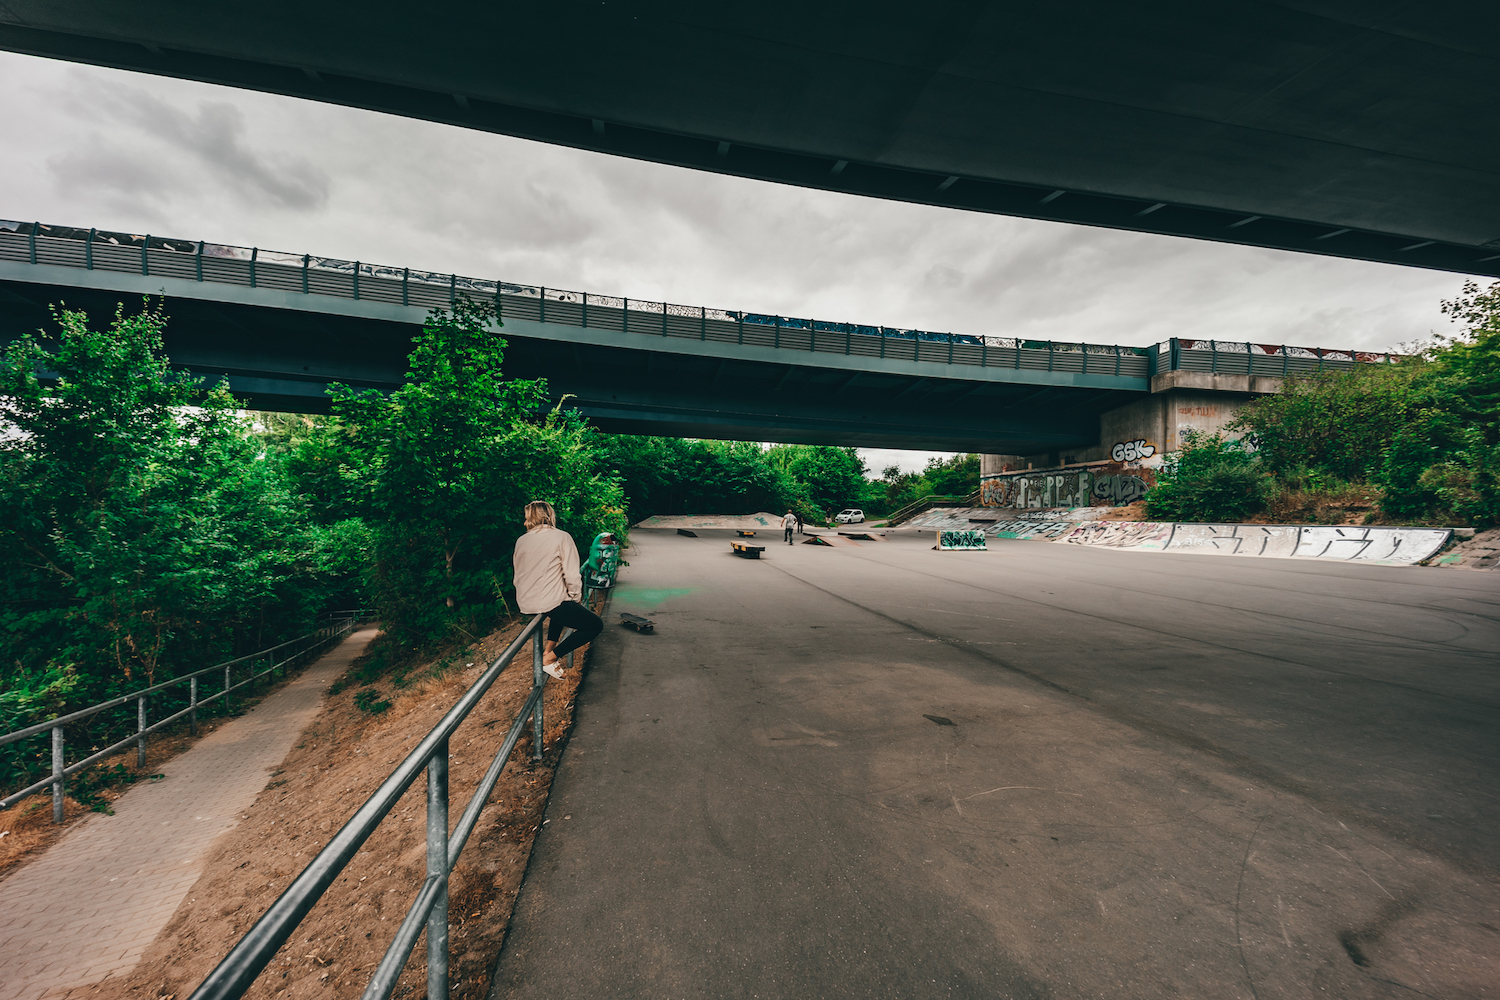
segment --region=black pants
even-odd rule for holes
[[[786,527],[784,530],[784,536],[785,540],[788,544],[792,543],[793,527]]]
[[[587,643],[601,633],[604,625],[601,618],[577,602],[566,601],[548,613],[547,639],[556,642],[565,627],[575,630],[569,637],[556,646],[555,653],[560,658]]]

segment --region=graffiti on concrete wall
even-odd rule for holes
[[[1295,557],[1328,558],[1339,560],[1414,563],[1429,558],[1442,549],[1451,534],[1451,529],[1310,526],[1300,528]]]
[[[1171,536],[1173,525],[1169,523],[1145,522],[1101,521],[1077,525],[1071,532],[1062,536],[1060,540],[1067,543],[1118,548],[1147,549],[1161,549],[1166,547]]]
[[[1174,552],[1289,557],[1408,564],[1419,563],[1440,551],[1450,535],[1450,530],[1394,527],[1363,527],[1160,523],[1150,522],[1096,522],[1073,525],[1057,539],[1067,543],[1127,549],[1162,550]]]
[[[938,548],[942,550],[983,550],[987,548],[985,533],[980,530],[944,530],[939,532],[939,543]]]
[[[1141,476],[1123,474],[1095,475],[1091,494],[1095,500],[1115,505],[1129,504],[1144,497],[1149,487],[1146,481]]]
[[[1064,507],[1090,506],[1093,501],[1094,474],[1086,470],[1073,471],[1012,473],[983,481],[981,485],[981,502],[988,506],[1034,509]]]
[[[1110,457],[1115,462],[1121,463],[1139,461],[1154,456],[1157,451],[1156,447],[1143,438],[1135,440],[1116,442],[1111,449]]]
[[[1176,524],[1169,548],[1175,550],[1199,549],[1203,551],[1239,555],[1291,556],[1295,553],[1298,542],[1298,528],[1291,526],[1265,526],[1238,524],[1225,525],[1203,524]]]
[[[1143,498],[1150,487],[1152,473],[1147,470],[1137,470],[1142,474],[1084,469],[1058,471],[1007,473],[981,481],[981,502],[987,507],[1005,507],[1029,510],[1127,504]]]
[[[991,528],[997,538],[1018,539],[1053,539],[1065,534],[1077,527],[1079,522],[1062,520],[1043,520],[1018,519],[998,522]]]

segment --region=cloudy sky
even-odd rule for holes
[[[1173,336],[1384,350],[1446,328],[1438,302],[1458,292],[1460,275],[879,201],[720,176],[302,101],[0,53],[0,217],[137,232],[347,258],[640,298],[937,330],[1141,346]],[[920,467],[923,454],[870,451],[869,464]]]

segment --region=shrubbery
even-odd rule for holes
[[[1239,521],[1262,510],[1276,490],[1275,482],[1265,469],[1263,461],[1242,439],[1189,432],[1185,436],[1182,450],[1168,455],[1157,475],[1156,485],[1146,495],[1147,511],[1153,518],[1186,521]]]
[[[1187,520],[1238,520],[1264,510],[1279,520],[1324,520],[1332,513],[1370,508],[1366,520],[1465,525],[1485,528],[1500,524],[1500,283],[1482,291],[1470,281],[1458,299],[1443,304],[1444,311],[1464,327],[1460,336],[1434,341],[1396,364],[1360,366],[1287,379],[1282,391],[1246,406],[1226,435],[1188,439],[1181,454],[1169,457],[1146,501],[1151,516]]]

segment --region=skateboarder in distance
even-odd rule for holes
[[[582,586],[579,554],[571,535],[556,528],[556,514],[549,502],[533,501],[525,506],[526,533],[517,541],[514,552],[515,583],[518,608],[523,614],[546,614],[548,619],[542,669],[552,677],[562,679],[563,657],[597,636],[603,629],[602,619],[581,604]],[[573,633],[559,644],[564,627],[574,629]]]
[[[793,533],[797,525],[797,517],[790,509],[784,516],[781,523],[783,528],[785,541],[789,544],[793,544]]]

